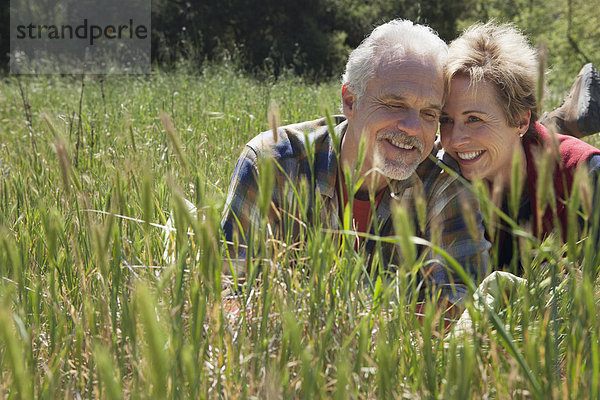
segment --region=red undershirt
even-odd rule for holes
[[[370,200],[360,200],[355,197],[353,203],[353,228],[358,232],[367,233],[372,214]],[[448,331],[453,321],[459,319],[462,308],[451,305],[442,299],[440,302],[444,317],[444,331]],[[343,213],[342,200],[344,205],[348,204],[348,195],[343,176],[340,175],[338,179],[340,179],[343,193],[343,196],[340,196],[340,217],[343,221]],[[423,315],[425,311],[425,303],[418,303],[416,310],[418,320],[422,321]],[[380,190],[376,195],[374,201],[376,210],[383,196],[385,190]],[[360,236],[355,244],[356,251],[362,242]],[[339,191],[338,181],[335,188]]]
[[[371,219],[372,213],[370,200],[361,200],[355,197],[353,198],[353,228],[360,233],[368,233],[368,230]],[[343,198],[343,205],[349,204],[347,191],[343,176],[339,175],[341,183],[343,194],[340,199],[341,202]],[[374,201],[375,210],[377,209],[378,205],[382,198],[385,190],[380,190],[376,195]],[[340,207],[340,218],[343,219],[343,207]],[[360,237],[355,246],[357,248],[361,241]],[[335,185],[338,189],[339,186]]]

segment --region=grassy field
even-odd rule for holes
[[[261,83],[225,67],[213,67],[200,74],[165,73],[136,77],[13,77],[0,79],[0,398],[316,398],[598,398],[600,394],[600,296],[598,292],[599,257],[591,241],[574,238],[564,247],[551,238],[542,244],[530,237],[523,240],[526,285],[505,296],[494,310],[470,302],[475,332],[456,336],[445,334],[439,312],[429,305],[421,322],[414,315],[415,304],[393,290],[409,291],[419,260],[399,271],[395,283],[372,279],[365,272],[364,254],[349,244],[335,246],[331,234],[309,227],[296,249],[277,242],[262,247],[238,285],[235,301],[224,290],[226,279],[221,273],[223,247],[218,227],[229,177],[241,148],[255,133],[268,129],[267,111],[272,100],[279,105],[281,124],[316,118],[339,108],[339,83],[316,85],[291,76]],[[585,217],[598,210],[590,204],[583,184],[580,197],[570,203],[575,214],[580,203]],[[495,218],[485,198],[481,197],[487,224]],[[189,199],[199,210],[190,215],[182,199]],[[411,232],[399,232],[401,241]]]

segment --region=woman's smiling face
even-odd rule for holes
[[[520,134],[525,133],[529,122],[529,117],[523,118],[519,127],[512,127],[508,125],[505,115],[497,100],[496,89],[491,83],[485,81],[479,82],[474,88],[470,83],[470,79],[466,76],[459,75],[452,78],[450,91],[440,118],[440,125],[441,143],[447,153],[459,163],[462,174],[469,180],[482,179],[492,182],[498,178],[503,178],[510,173],[514,152],[520,144]]]

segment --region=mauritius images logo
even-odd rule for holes
[[[11,0],[10,14],[11,18],[11,58],[10,62],[11,72],[16,74],[89,73],[96,74],[119,73],[148,73],[150,69],[150,0],[129,0],[125,2],[114,0],[69,0],[53,1]]]

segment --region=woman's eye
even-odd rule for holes
[[[451,118],[443,116],[441,118],[440,116],[439,122],[440,124],[444,124],[451,123],[452,122]]]
[[[477,122],[482,121],[479,117],[475,116],[469,116],[468,119],[469,122]]]

